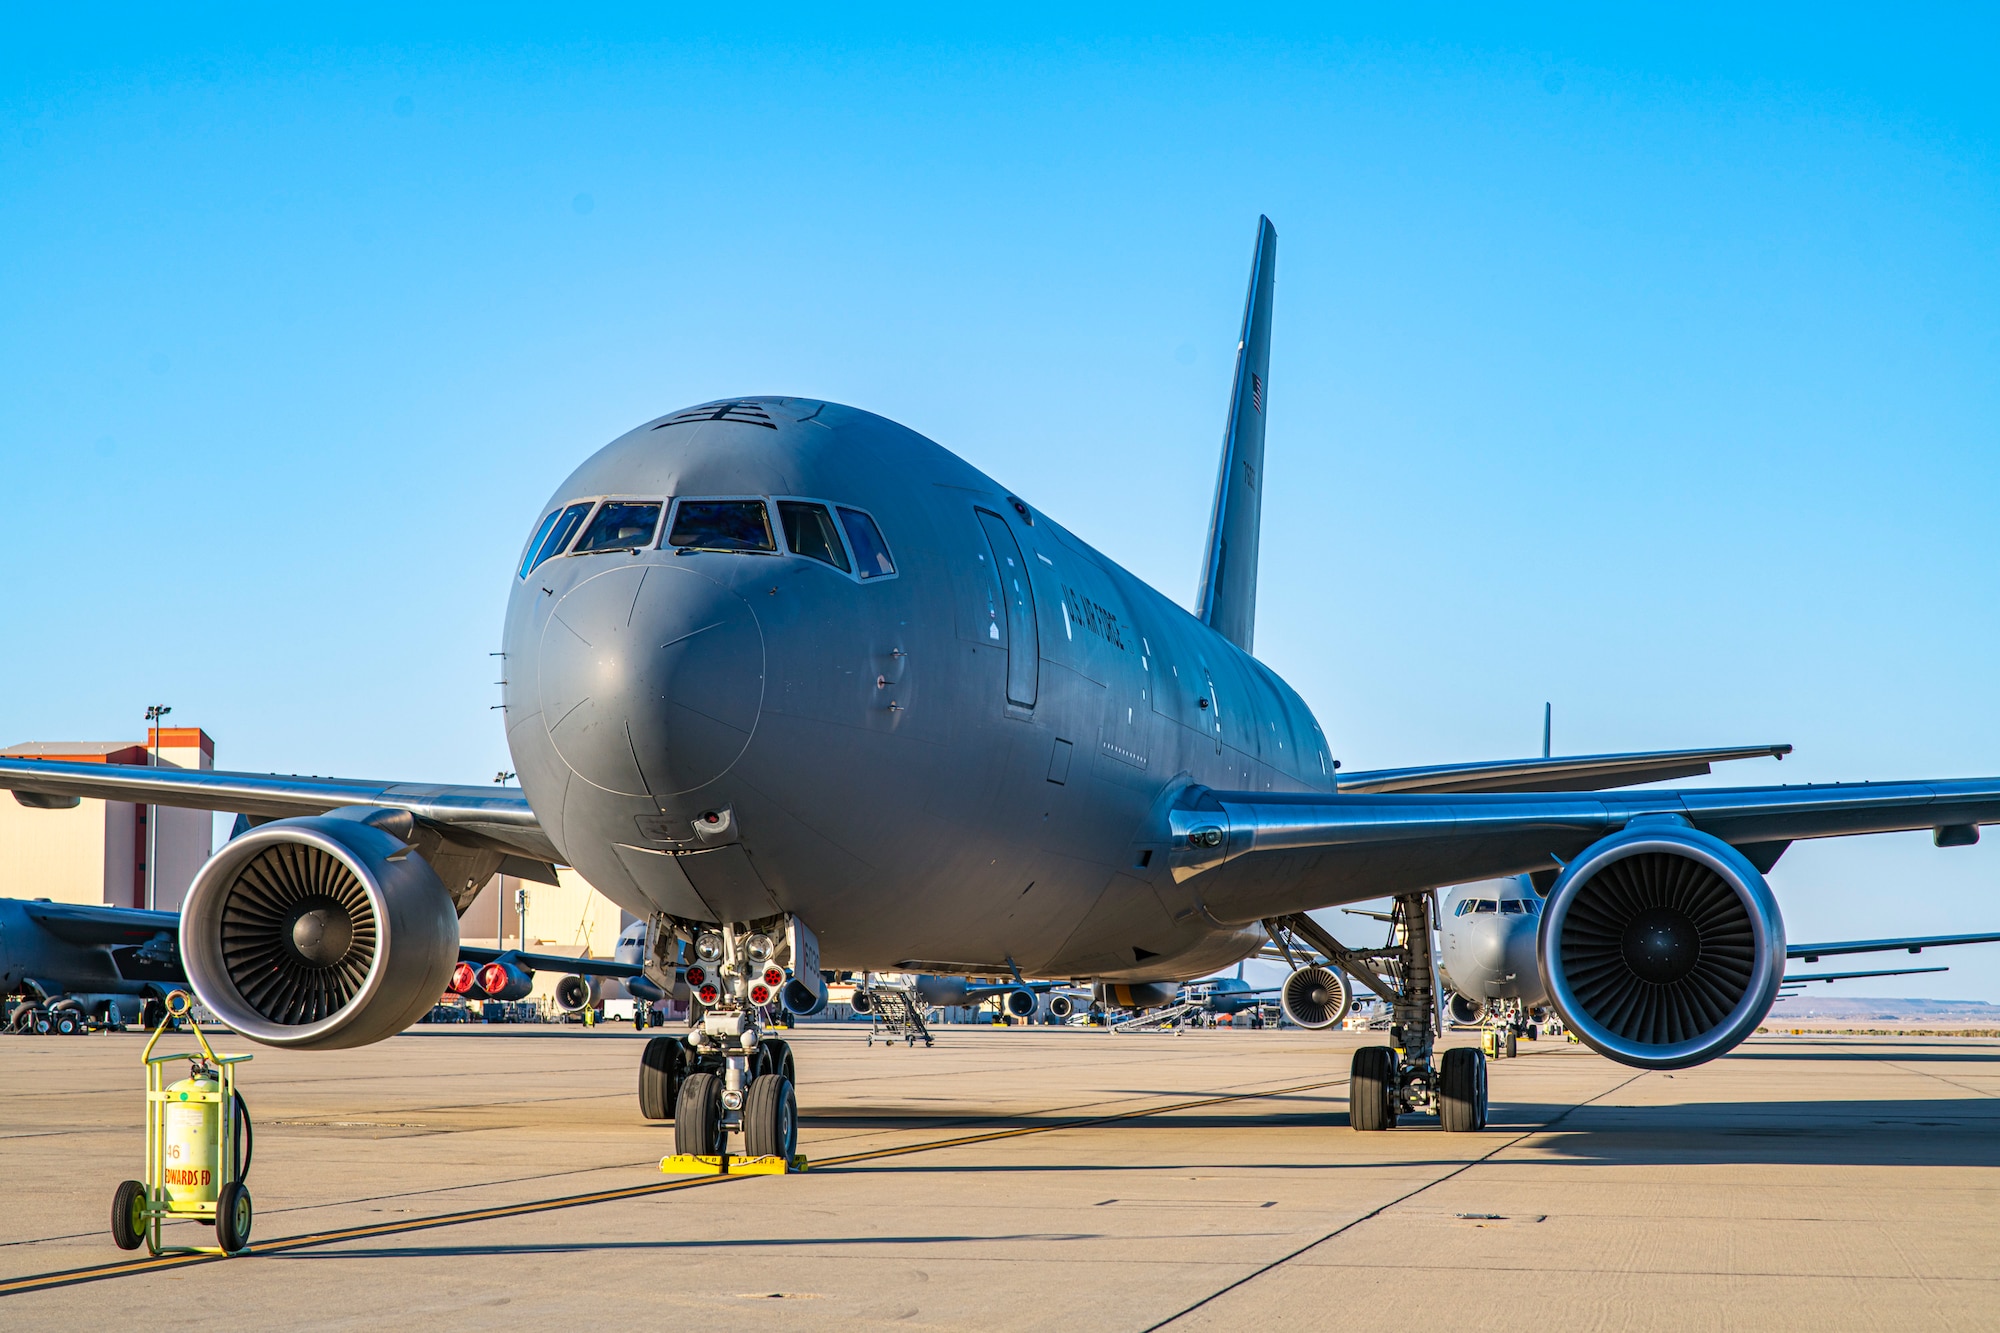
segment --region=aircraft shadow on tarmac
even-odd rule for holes
[[[2000,1098],[1974,1096],[1917,1100],[1777,1101],[1697,1103],[1640,1107],[1590,1106],[1573,1111],[1562,1123],[1523,1146],[1571,1162],[1602,1165],[1758,1164],[1816,1166],[1912,1166],[1929,1167],[2000,1166]],[[1538,1110],[1558,1115],[1563,1108],[1514,1105],[1496,1109],[1495,1119],[1536,1119]]]

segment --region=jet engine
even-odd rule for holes
[[[1049,1004],[1049,1011],[1052,1017],[1060,1021],[1065,1021],[1075,1013],[1075,1002],[1067,995],[1059,993],[1051,997]]]
[[[1632,825],[1590,846],[1562,872],[1548,895],[1536,946],[1545,987],[1567,1026],[1584,1042],[1608,1057],[1641,1068],[1677,1069],[1710,1060],[1734,1048],[1766,1017],[1776,997],[1786,958],[1781,914],[1763,876],[1736,850],[1718,838],[1681,825]]]
[[[866,1016],[873,1011],[873,1000],[869,990],[857,985],[853,989],[850,1004],[853,1014]]]
[[[828,1001],[828,989],[823,983],[816,988],[808,984],[797,975],[786,982],[780,993],[780,1000],[785,1009],[794,1015],[808,1017],[824,1011]]]
[[[477,1000],[487,998],[478,981],[478,969],[471,963],[461,961],[454,966],[448,984],[448,992],[469,999]]]
[[[1485,1005],[1458,992],[1450,992],[1446,1000],[1446,1011],[1449,1022],[1462,1025],[1470,1025],[1480,1023],[1484,1017]]]
[[[486,964],[478,969],[478,982],[487,999],[510,1001],[524,999],[533,991],[534,974],[511,962],[497,960]]]
[[[572,974],[559,979],[554,989],[554,999],[559,1008],[565,1013],[578,1013],[595,1005],[599,999],[598,986],[593,978]]]
[[[397,833],[411,830],[407,812],[361,807],[330,814],[269,822],[226,843],[198,872],[185,897],[179,943],[188,978],[201,1002],[241,1034],[266,1044],[311,1049],[349,1048],[384,1039],[413,1023],[435,1004],[452,976],[459,947],[458,920],[452,899],[428,863]]]
[[[1308,964],[1297,969],[1287,976],[1279,991],[1280,1008],[1287,1019],[1299,1028],[1320,1029],[1329,1027],[1344,1017],[1351,1003],[1351,993],[1344,978],[1337,970],[1318,964]]]
[[[1004,1001],[1007,1012],[1017,1018],[1030,1018],[1037,1010],[1037,997],[1031,989],[1023,987],[1008,992]]]
[[[945,1008],[964,1006],[972,1002],[969,998],[971,983],[964,978],[952,976],[926,974],[917,976],[913,987],[918,998],[924,1005]]]

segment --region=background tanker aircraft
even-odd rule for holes
[[[1510,1055],[1516,1038],[1550,1012],[1550,999],[1537,958],[1544,902],[1530,874],[1461,885],[1443,893],[1438,901],[1439,969],[1447,1018],[1457,1023],[1483,1023],[1497,1030],[1502,1051]],[[1983,933],[1786,945],[1785,958],[1816,962],[1823,956],[1896,951],[1920,953],[1923,949],[2000,941],[2000,934]],[[1808,983],[1904,975],[1947,970],[1936,967],[1782,975],[1780,989],[1788,993]]]
[[[1536,960],[1552,1003],[1586,1043],[1626,1064],[1669,1069],[1719,1056],[1751,1033],[1777,996],[1787,952],[1782,918],[1763,876],[1795,839],[1931,828],[1939,846],[1966,845],[2000,815],[2000,778],[1603,794],[1604,789],[1708,772],[1711,761],[1785,753],[1784,745],[1493,762],[1339,775],[1313,711],[1253,654],[1276,235],[1260,221],[1197,603],[1192,614],[939,445],[871,412],[776,395],[719,400],[646,421],[582,462],[534,519],[504,619],[505,723],[519,790],[5,761],[0,780],[34,804],[82,796],[238,811],[264,823],[220,848],[187,893],[180,939],[189,974],[203,1001],[252,1039],[300,1047],[356,1046],[395,1033],[434,1003],[457,960],[458,915],[494,870],[533,875],[563,861],[649,925],[646,965],[661,984],[682,964],[698,1003],[686,1037],[649,1046],[640,1076],[643,1109],[674,1116],[679,1151],[716,1152],[739,1125],[750,1153],[789,1152],[796,1126],[788,1060],[759,1027],[768,1002],[817,1003],[823,967],[1146,983],[1202,977],[1271,943],[1288,952],[1307,946],[1393,1002],[1396,1043],[1357,1052],[1349,1094],[1354,1128],[1385,1129],[1403,1112],[1435,1111],[1450,1131],[1484,1125],[1486,1071],[1478,1050],[1434,1052],[1436,975],[1428,922],[1435,887],[1521,872],[1550,874]],[[1366,953],[1346,948],[1306,911],[1385,896],[1395,901],[1392,944]]]

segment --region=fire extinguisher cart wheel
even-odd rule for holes
[[[112,1231],[119,1248],[133,1249],[143,1242],[151,1254],[237,1254],[249,1246],[252,1206],[244,1180],[251,1158],[251,1119],[236,1086],[237,1066],[253,1058],[250,1054],[216,1056],[194,1017],[185,991],[171,992],[161,1019],[142,1056],[147,1074],[144,1180],[123,1182],[114,1197]],[[171,1245],[163,1242],[162,1225],[177,1221],[201,1222],[215,1227],[217,1245]],[[183,1020],[201,1049],[155,1055],[155,1047],[176,1020]],[[178,1062],[187,1062],[186,1078],[172,1078]]]

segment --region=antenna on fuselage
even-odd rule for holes
[[[1551,757],[1552,702],[1545,702],[1543,743],[1542,748],[1542,756],[1545,760]]]
[[[1275,230],[1268,217],[1260,217],[1252,267],[1196,612],[1199,619],[1248,653],[1253,649],[1265,435],[1265,417],[1269,388],[1269,356],[1275,268]]]

